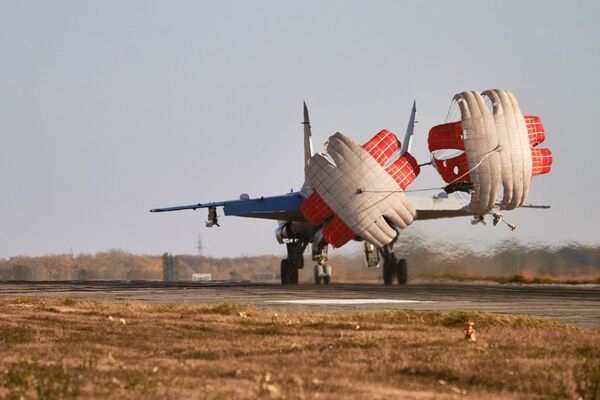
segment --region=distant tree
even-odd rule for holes
[[[83,268],[79,270],[77,274],[77,279],[80,280],[86,280],[93,279],[93,274],[88,270],[84,268]]]
[[[25,265],[19,264],[13,266],[12,271],[12,279],[17,280],[32,280],[34,279],[34,275],[30,267]]]

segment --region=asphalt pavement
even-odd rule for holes
[[[403,286],[384,286],[380,284],[335,284],[327,285],[301,284],[297,286],[284,286],[273,283],[233,282],[166,282],[144,281],[82,281],[0,282],[0,298],[20,296],[66,296],[96,301],[132,301],[154,303],[195,304],[212,304],[225,302],[251,304],[261,308],[345,312],[391,309],[433,310],[440,311],[477,310],[502,314],[538,316],[588,326],[600,326],[600,285],[540,285],[457,283],[422,283]]]

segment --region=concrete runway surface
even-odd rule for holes
[[[162,282],[140,281],[94,281],[0,282],[0,298],[19,296],[67,296],[96,301],[135,301],[152,303],[195,304],[210,304],[226,302],[251,304],[260,308],[322,311],[349,312],[389,309],[403,309],[443,311],[476,310],[504,314],[513,314],[537,316],[588,326],[600,326],[600,285],[575,286],[559,285],[512,285],[465,283],[424,283],[385,287],[380,284],[337,284],[325,285],[303,284],[296,286],[284,286],[276,284],[241,282]]]

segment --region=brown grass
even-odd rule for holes
[[[426,280],[434,280],[457,281],[463,282],[476,281],[484,281],[495,282],[503,284],[510,283],[533,284],[559,284],[570,285],[593,284],[600,284],[600,275],[587,275],[575,277],[571,276],[555,276],[543,275],[539,276],[528,273],[522,273],[504,276],[482,276],[453,273],[442,273],[438,274],[431,273],[420,276],[420,278]]]
[[[600,395],[600,330],[573,326],[536,318],[473,312],[440,313],[436,312],[392,311],[347,314],[263,311],[253,307],[226,303],[214,306],[153,305],[137,303],[94,303],[72,299],[45,299],[21,297],[0,302],[0,398],[37,398],[52,399],[75,398],[191,398],[225,399],[234,398],[415,398],[569,398],[598,399]],[[479,341],[470,344],[462,339],[462,325],[469,320],[474,321]]]

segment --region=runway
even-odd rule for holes
[[[259,308],[346,312],[393,309],[433,310],[438,311],[476,310],[503,314],[514,314],[544,317],[586,326],[600,326],[600,286],[536,285],[512,285],[463,283],[425,283],[386,287],[379,284],[335,284],[327,285],[301,284],[297,286],[244,282],[161,282],[139,281],[56,281],[52,282],[0,282],[0,298],[20,296],[67,296],[95,301],[135,301],[152,303],[197,304],[211,304],[225,302],[251,304]]]

